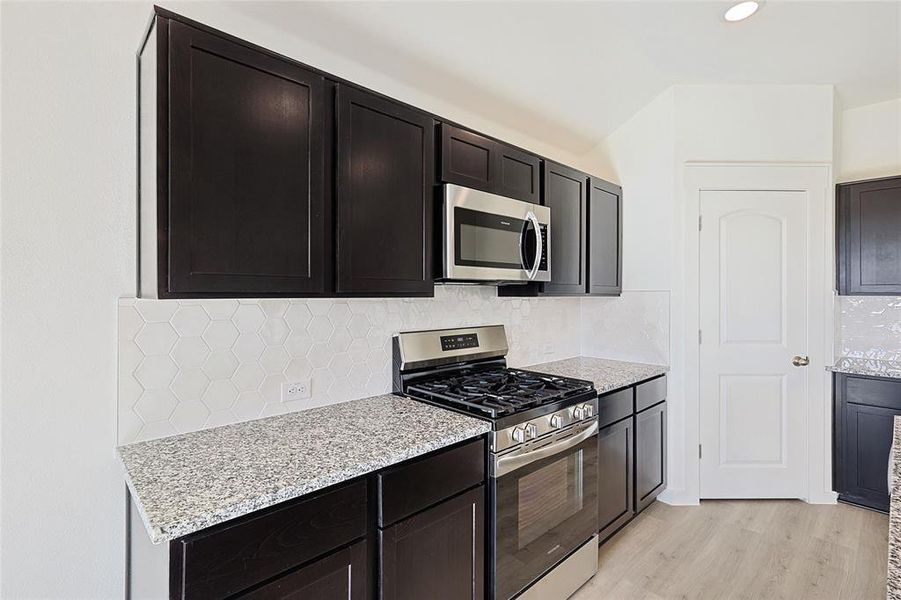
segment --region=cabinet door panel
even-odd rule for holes
[[[898,410],[845,403],[843,411],[843,438],[842,481],[843,489],[839,490],[841,499],[886,512],[889,507],[889,498],[887,482],[888,459],[893,437],[893,423],[895,415],[901,414]]]
[[[550,237],[551,281],[544,286],[544,292],[555,294],[583,294],[587,293],[586,276],[586,242],[587,176],[575,170],[545,161],[544,204],[551,209]]]
[[[323,78],[296,65],[174,21],[170,25],[169,121],[170,125],[169,222],[161,221],[162,235],[169,235],[168,278],[168,290],[160,290],[163,296],[186,294],[313,294],[325,292],[326,229],[323,187],[324,179]]]
[[[598,454],[599,474],[598,480],[599,528],[601,541],[606,539],[632,518],[635,512],[633,486],[634,482],[633,459],[633,416],[600,430],[598,438],[599,450]]]
[[[380,531],[381,561],[380,589],[383,600],[448,600],[479,599],[484,598],[484,548],[485,544],[484,519],[485,486],[476,488]]]
[[[357,481],[331,490],[295,500],[215,526],[170,542],[170,597],[183,599],[223,597],[242,591],[316,558],[364,536],[366,532],[366,511],[367,485],[365,481]]]
[[[337,186],[336,206],[338,241],[337,288],[338,294],[428,296],[434,294],[431,271],[431,240],[433,221],[433,120],[424,113],[356,89],[338,86]]]
[[[441,130],[442,139],[441,158],[441,178],[443,182],[453,183],[479,190],[491,192],[493,180],[494,162],[494,145],[492,141],[479,135],[442,123]]]
[[[901,177],[838,185],[839,202],[838,213],[839,223],[837,230],[839,237],[839,289],[842,294],[896,295],[901,294]]]
[[[243,600],[366,600],[368,596],[366,541],[360,541],[353,545],[320,559],[315,562],[239,597]]]
[[[651,504],[659,493],[665,488],[666,482],[666,403],[664,402],[637,414],[635,418],[635,461],[636,511],[639,512]]]
[[[441,181],[460,185],[527,202],[539,203],[541,199],[539,184],[539,171],[542,162],[538,157],[472,132],[443,123],[441,127]]]
[[[537,157],[497,143],[496,155],[498,176],[493,191],[498,194],[533,203],[540,203],[540,161]]]
[[[621,277],[622,217],[622,193],[620,188],[596,178],[591,178],[589,187],[588,216],[589,225],[588,240],[589,293],[601,295],[620,295],[622,286]]]

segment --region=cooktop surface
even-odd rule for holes
[[[580,395],[593,390],[593,383],[586,381],[503,367],[478,368],[472,367],[452,371],[411,382],[406,391],[409,395],[491,419],[513,414]]]

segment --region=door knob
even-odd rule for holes
[[[797,367],[801,367],[809,365],[809,357],[805,356],[794,356],[792,360],[792,364]]]

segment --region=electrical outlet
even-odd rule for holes
[[[282,383],[281,388],[281,401],[285,402],[295,401],[299,400],[311,398],[311,380],[305,380],[303,381]]]

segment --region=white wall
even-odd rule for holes
[[[116,298],[135,294],[135,52],[150,15],[150,2],[1,2],[0,10],[2,49],[2,207],[0,339],[4,353],[0,374],[0,468],[3,474],[0,496],[0,598],[120,598],[124,589],[124,485],[114,452],[116,441]],[[220,3],[166,3],[167,7],[260,44],[573,165],[581,166],[569,153],[492,125],[288,34],[259,24]]]
[[[841,128],[838,154],[840,167],[837,172],[837,180],[841,182],[888,176],[901,175],[901,98],[841,111]]]
[[[2,180],[2,333],[2,495],[0,596],[6,598],[121,597],[123,589],[124,517],[124,485],[115,459],[116,297],[134,288],[134,49],[146,21],[148,6],[129,4],[3,3],[2,8]]]
[[[671,258],[665,251],[673,246],[675,167],[674,111],[673,92],[671,87],[640,110],[584,158],[588,170],[623,185],[623,295],[618,298],[587,298],[582,300],[582,351],[584,355],[663,364],[670,364],[670,322]]]
[[[697,465],[696,434],[697,424],[686,422],[685,374],[686,314],[695,307],[685,306],[685,232],[695,217],[686,215],[683,194],[683,169],[688,162],[765,162],[780,163],[813,162],[831,165],[833,158],[833,86],[824,85],[782,86],[700,85],[677,85],[664,93],[609,136],[591,156],[603,174],[620,182],[624,188],[624,234],[625,244],[624,283],[626,288],[658,289],[669,295],[669,363],[671,367],[669,386],[669,488],[662,498],[677,502],[690,502],[697,497]],[[583,321],[591,308],[583,299]],[[588,346],[583,336],[583,350]]]

